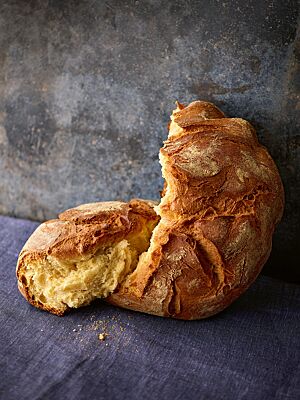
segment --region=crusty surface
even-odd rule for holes
[[[273,231],[283,212],[284,198],[282,183],[275,164],[265,148],[259,144],[254,128],[246,121],[238,118],[227,118],[217,107],[210,103],[198,101],[187,106],[177,103],[177,108],[172,114],[169,129],[169,136],[160,152],[160,160],[165,183],[160,204],[153,209],[154,203],[135,199],[128,203],[116,202],[97,203],[80,206],[60,214],[59,219],[43,223],[31,237],[20,254],[17,269],[19,288],[28,301],[53,313],[62,314],[66,309],[54,309],[37,303],[30,294],[30,285],[23,280],[26,264],[52,256],[61,261],[78,261],[97,252],[101,248],[129,239],[136,248],[144,249],[149,243],[142,239],[142,233],[149,221],[153,230],[149,249],[138,251],[140,257],[135,269],[120,281],[113,293],[106,298],[108,302],[123,307],[156,315],[184,319],[197,319],[210,316],[224,309],[243,293],[256,278],[267,259],[271,250]]]
[[[185,107],[179,103],[171,118],[169,137],[160,152],[163,175],[166,181],[161,202],[156,209],[161,219],[153,233],[150,247],[146,255],[141,258],[137,268],[108,299],[112,304],[158,315],[184,319],[195,319],[207,317],[220,311],[226,307],[248,288],[255,279],[266,261],[271,250],[273,231],[283,212],[284,196],[282,183],[275,164],[265,148],[259,144],[254,129],[247,121],[237,118],[225,118],[224,114],[212,104],[198,101]]]
[[[40,225],[28,240],[24,246],[19,256],[17,267],[18,286],[20,291],[31,304],[61,316],[67,309],[57,309],[46,305],[36,301],[30,293],[30,284],[24,279],[26,266],[28,264],[45,260],[50,256],[60,261],[77,262],[96,253],[100,249],[125,239],[132,237],[142,231],[148,223],[153,226],[157,223],[159,218],[153,209],[155,202],[137,199],[133,199],[128,203],[118,201],[86,204],[77,207],[66,211],[60,214],[58,219],[48,221]]]

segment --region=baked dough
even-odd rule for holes
[[[155,202],[135,199],[127,203],[117,201],[86,204],[66,211],[59,215],[59,219],[47,221],[39,226],[26,243],[19,256],[17,268],[18,285],[21,292],[32,305],[62,316],[66,310],[89,304],[94,299],[107,297],[137,264],[139,255],[147,250],[152,232],[159,219],[153,209]]]
[[[224,309],[243,293],[256,278],[270,253],[274,228],[281,218],[284,204],[284,191],[278,171],[269,153],[258,141],[254,129],[247,121],[237,118],[228,118],[213,104],[197,100],[186,107],[179,103],[171,116],[168,139],[160,151],[160,159],[165,185],[160,204],[156,206],[151,202],[143,200],[134,200],[128,203],[116,202],[85,205],[67,211],[60,215],[59,219],[42,224],[28,241],[20,255],[17,268],[19,288],[24,295],[33,305],[61,315],[69,308],[88,304],[95,298],[103,298],[115,305],[156,315],[184,319],[197,319],[210,316]]]

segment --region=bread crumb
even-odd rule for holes
[[[104,332],[105,333],[101,333],[98,335],[98,339],[101,341],[104,341],[108,335],[108,334]]]

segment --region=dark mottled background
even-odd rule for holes
[[[14,1],[2,0],[0,7],[0,213],[20,217],[41,220],[55,217],[57,212],[83,202],[136,197],[157,198],[162,182],[158,156],[158,151],[167,134],[166,127],[175,99],[185,102],[197,99],[213,101],[231,116],[243,117],[251,121],[257,129],[261,142],[267,146],[281,171],[286,193],[286,212],[275,236],[273,253],[265,271],[275,276],[300,282],[297,253],[300,235],[299,200],[299,117],[300,103],[298,2],[293,0],[263,1],[193,1],[116,1],[83,1],[67,0]]]

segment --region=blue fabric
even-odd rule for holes
[[[72,312],[64,317],[58,317],[38,310],[28,304],[18,292],[15,277],[15,266],[18,254],[29,235],[36,228],[37,223],[0,216],[0,260],[1,282],[0,305],[0,337],[1,355],[0,398],[5,400],[16,399],[109,399],[215,399],[300,399],[300,316],[300,287],[262,276],[257,281],[243,296],[224,312],[207,320],[187,322],[160,318],[115,308],[99,301],[88,307]],[[100,332],[109,334],[104,341],[98,339]]]

